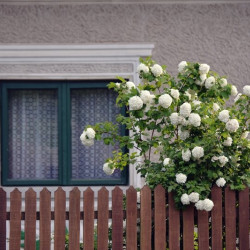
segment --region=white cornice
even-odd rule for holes
[[[44,62],[42,63],[51,62],[57,62],[61,63],[68,62],[84,62],[107,61],[115,61],[113,60],[121,61],[131,60],[134,58],[142,57],[152,55],[152,51],[155,45],[151,44],[85,44],[83,45],[0,45],[0,63],[35,62]]]

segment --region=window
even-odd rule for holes
[[[84,147],[79,140],[80,135],[86,124],[93,125],[98,122],[102,122],[107,120],[115,122],[115,117],[121,110],[115,106],[116,93],[107,89],[107,81],[5,81],[1,83],[2,103],[2,185],[9,185],[118,185],[122,185],[127,184],[127,170],[121,172],[116,170],[112,176],[108,176],[103,172],[102,167],[106,158],[110,157],[117,146],[109,146],[105,145],[100,141],[95,142],[94,146],[90,147]],[[124,135],[125,131],[121,126],[120,133]]]

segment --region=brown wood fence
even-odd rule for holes
[[[218,250],[225,248],[227,250],[235,250],[238,244],[241,250],[249,250],[249,188],[239,192],[231,191],[228,187],[223,190],[217,187],[213,187],[211,195],[215,205],[211,212],[197,211],[192,205],[182,211],[176,210],[174,205],[173,194],[167,193],[159,184],[153,192],[146,185],[141,191],[141,201],[139,207],[137,203],[137,192],[132,186],[126,190],[126,206],[124,207],[123,192],[119,187],[115,187],[112,192],[112,210],[109,210],[109,191],[104,187],[98,191],[98,209],[94,212],[94,193],[90,187],[84,192],[81,200],[81,193],[77,187],[70,192],[69,203],[69,210],[66,212],[66,194],[60,186],[55,192],[54,211],[51,211],[51,194],[45,187],[40,193],[40,208],[36,207],[37,195],[31,187],[25,194],[25,212],[21,212],[21,192],[16,188],[10,195],[10,211],[6,211],[6,192],[0,187],[0,250],[6,249],[6,238],[9,238],[9,250],[20,250],[21,219],[25,221],[25,250],[36,250],[36,220],[39,220],[39,237],[41,250],[50,250],[51,234],[51,220],[54,220],[54,250],[65,250],[65,221],[69,219],[69,250],[79,250],[80,220],[83,220],[83,241],[85,250],[94,250],[94,241],[96,241],[98,250],[107,250],[109,233],[112,237],[112,250],[124,249],[133,250],[139,249],[148,250],[154,249],[159,250],[171,249],[176,250],[180,249],[191,250],[195,249],[194,245],[198,244],[201,250],[209,249]],[[10,223],[10,235],[6,235],[6,223],[9,219]],[[112,233],[110,233],[108,227],[109,219],[112,219]],[[198,234],[198,240],[194,240],[194,233],[196,227]],[[95,231],[94,220],[97,219],[97,229]],[[126,220],[126,229],[123,228],[123,220]],[[235,243],[238,237],[240,243]],[[98,238],[93,238],[96,233]],[[83,206],[83,211],[79,208]]]

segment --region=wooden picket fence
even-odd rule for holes
[[[6,208],[7,200],[5,191],[0,187],[0,250],[6,249],[6,238],[9,238],[9,250],[20,250],[21,219],[25,221],[25,250],[35,250],[36,238],[36,220],[39,220],[39,228],[40,250],[51,250],[51,220],[54,220],[54,250],[65,250],[65,221],[69,219],[69,250],[79,250],[80,220],[83,220],[83,234],[84,250],[94,250],[94,220],[97,219],[97,245],[99,250],[108,250],[108,222],[112,218],[112,250],[119,250],[124,249],[124,236],[123,221],[126,220],[126,230],[125,249],[132,250],[140,249],[145,250],[163,250],[167,249],[174,250],[182,249],[189,250],[194,250],[194,228],[198,226],[198,239],[199,249],[204,250],[211,248],[215,250],[225,249],[230,250],[236,250],[236,238],[239,238],[239,250],[249,250],[249,188],[239,192],[231,191],[228,187],[223,190],[215,186],[212,190],[211,197],[215,205],[211,212],[197,211],[191,206],[181,212],[175,208],[172,192],[168,194],[160,184],[153,192],[145,185],[141,191],[141,200],[139,208],[137,202],[137,191],[131,186],[126,191],[126,206],[124,210],[123,192],[119,187],[115,187],[112,192],[112,210],[109,210],[109,191],[104,187],[98,191],[98,209],[94,212],[94,191],[89,187],[83,193],[83,197],[81,201],[81,193],[77,187],[70,192],[69,201],[69,210],[66,212],[66,193],[60,186],[54,194],[54,211],[51,211],[51,194],[45,187],[40,193],[39,210],[36,206],[37,202],[37,194],[31,187],[25,194],[25,212],[21,212],[21,204],[22,200],[21,193],[17,188],[10,193],[10,212]],[[6,223],[9,219],[10,223],[10,235],[6,235]],[[83,201],[83,211],[79,208]],[[138,237],[138,223],[140,228]]]

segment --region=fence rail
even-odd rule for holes
[[[223,190],[214,185],[211,196],[215,206],[211,212],[198,211],[192,206],[180,211],[175,208],[173,194],[168,192],[159,184],[152,192],[149,187],[145,186],[141,189],[140,202],[139,208],[137,201],[137,190],[130,186],[126,191],[126,202],[124,203],[123,191],[119,187],[115,187],[112,192],[112,209],[109,211],[109,191],[104,187],[99,190],[97,211],[94,211],[94,191],[88,187],[81,200],[81,193],[78,188],[72,189],[69,196],[69,210],[66,212],[66,193],[60,186],[55,192],[54,211],[51,211],[51,193],[45,188],[40,192],[39,209],[37,206],[37,193],[31,188],[25,192],[25,212],[21,211],[22,200],[21,193],[17,188],[10,193],[10,211],[7,211],[7,203],[6,192],[0,187],[0,250],[6,249],[6,238],[9,238],[9,250],[20,250],[21,234],[21,220],[25,220],[25,250],[36,250],[36,221],[39,220],[39,241],[41,250],[51,250],[51,220],[54,220],[54,250],[65,250],[65,222],[69,220],[69,250],[79,250],[81,220],[83,224],[83,240],[84,250],[93,250],[95,240],[99,250],[107,250],[111,248],[108,244],[110,233],[112,237],[112,250],[118,250],[123,249],[134,250],[138,249],[149,250],[153,249],[160,250],[168,249],[173,250],[183,249],[188,250],[193,250],[196,243],[200,249],[220,249],[235,250],[238,244],[241,250],[249,250],[249,188],[239,192],[231,191],[228,186]],[[6,236],[6,224],[8,220],[10,225],[10,233]],[[198,240],[194,239],[194,232],[196,228],[198,233]],[[112,220],[112,234],[109,230],[109,220]],[[94,224],[97,219],[97,231]],[[126,230],[123,224],[126,220]],[[93,237],[97,233],[97,239]],[[236,245],[236,239],[240,240]]]

